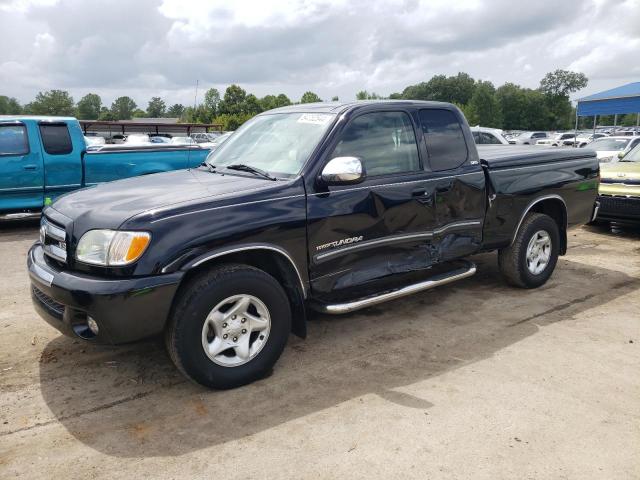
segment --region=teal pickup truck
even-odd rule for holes
[[[205,160],[210,150],[196,145],[153,145],[143,146],[111,145],[88,151],[80,125],[75,118],[36,116],[0,116],[0,220],[22,218],[39,215],[40,210],[59,196],[68,192],[100,183],[129,177],[197,166]]]

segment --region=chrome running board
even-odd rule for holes
[[[16,213],[0,214],[0,221],[22,220],[23,219],[33,219],[40,218],[42,212],[18,212]]]
[[[476,267],[474,263],[465,261],[467,265],[445,273],[439,274],[429,279],[378,295],[339,304],[333,304],[317,305],[316,310],[329,314],[344,314],[392,300],[453,282],[472,276],[476,273]]]

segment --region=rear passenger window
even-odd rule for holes
[[[485,132],[481,132],[480,135],[481,139],[480,143],[483,144],[500,144],[501,142],[493,135]]]
[[[27,135],[25,126],[21,125],[0,125],[0,155],[23,155],[29,153],[29,148]]]
[[[332,157],[351,156],[359,157],[363,163],[368,176],[373,176],[411,172],[420,170],[420,164],[414,130],[409,116],[403,112],[376,112],[362,115],[354,119],[345,129],[338,144],[334,150]]]
[[[45,152],[51,155],[57,155],[68,154],[72,152],[73,148],[67,125],[65,124],[50,124],[52,125],[40,124],[40,131]]]
[[[466,143],[461,125],[454,113],[448,110],[438,109],[420,110],[420,118],[429,155],[431,170],[436,171],[447,170],[455,168],[465,163],[468,155]]]

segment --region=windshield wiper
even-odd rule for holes
[[[216,166],[208,163],[205,161],[198,166],[202,167],[206,167],[210,173],[216,173]]]
[[[273,181],[277,180],[277,178],[273,176],[266,171],[249,165],[243,164],[231,164],[224,167],[231,170],[243,171],[255,174],[263,177]]]

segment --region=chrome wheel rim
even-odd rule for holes
[[[528,271],[535,275],[542,273],[546,268],[550,261],[551,255],[552,244],[550,236],[547,231],[541,230],[535,233],[531,238],[528,244],[526,254],[526,262]]]
[[[255,358],[266,344],[271,326],[271,320],[268,308],[261,300],[254,296],[246,294],[239,294],[227,298],[218,303],[209,313],[203,325],[202,332],[202,346],[208,358],[216,364],[227,367],[233,367],[245,364]]]

